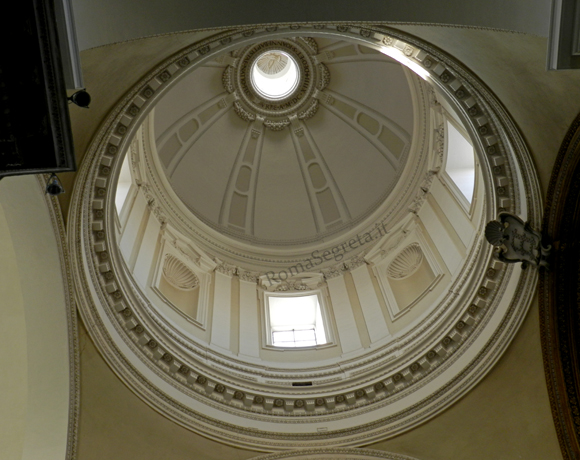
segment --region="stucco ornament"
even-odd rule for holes
[[[522,268],[526,268],[528,264],[540,267],[548,268],[549,266],[547,259],[551,251],[551,245],[542,246],[542,235],[531,227],[529,223],[512,214],[503,212],[498,215],[498,220],[491,221],[486,225],[485,232],[485,236],[488,242],[496,247],[496,255],[499,260],[508,263],[515,263],[522,262]]]
[[[167,281],[175,287],[182,290],[189,290],[193,289],[199,285],[199,281],[196,275],[189,269],[178,259],[174,256],[169,254],[166,257],[163,269],[163,273]]]
[[[282,130],[291,125],[291,120],[301,120],[313,117],[317,111],[319,106],[318,93],[326,88],[330,80],[328,68],[322,63],[317,62],[315,57],[318,52],[317,43],[310,37],[280,37],[246,46],[231,52],[231,64],[225,69],[222,80],[225,90],[237,98],[234,106],[236,114],[246,121],[262,119],[267,128],[276,131]],[[296,69],[296,82],[289,91],[280,97],[269,98],[255,83],[252,78],[252,70],[255,64],[263,74],[273,77],[284,74],[293,65]]]
[[[393,279],[405,279],[412,275],[419,267],[423,259],[423,254],[418,243],[413,243],[402,250],[389,266],[387,270],[388,276]]]
[[[278,52],[269,52],[261,56],[257,61],[257,65],[261,71],[269,75],[275,75],[283,71],[287,65],[289,60],[287,56],[282,53]]]

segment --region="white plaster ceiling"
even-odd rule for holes
[[[321,103],[316,114],[311,118],[302,120],[309,148],[320,153],[306,165],[290,128],[275,131],[241,119],[231,105],[208,121],[200,121],[205,110],[229,95],[222,84],[222,75],[226,67],[219,57],[192,71],[170,90],[156,105],[154,115],[154,133],[161,162],[171,186],[183,202],[201,221],[222,233],[239,240],[261,245],[280,247],[316,242],[331,236],[336,237],[348,231],[375,211],[391,192],[405,166],[414,129],[412,97],[407,75],[400,64],[386,56],[363,46],[341,41],[324,39],[320,40],[318,52],[330,72],[330,82],[325,91],[348,106],[345,110],[356,114],[352,120],[333,107]],[[403,147],[398,158],[389,158],[381,144],[368,133],[377,127],[390,126],[400,130]],[[253,167],[240,172],[240,161],[236,159],[245,152],[250,129],[259,129],[261,137],[253,149],[256,160]],[[181,135],[180,147],[172,139],[188,119],[196,118],[195,133],[187,140]],[[315,193],[309,190],[309,182],[328,185]],[[235,192],[236,186],[248,190],[245,199]]]

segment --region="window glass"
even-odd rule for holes
[[[326,336],[318,296],[316,294],[301,296],[268,296],[268,309],[272,346],[289,347],[300,347],[313,346],[326,343]]]
[[[121,213],[123,206],[128,194],[131,184],[131,175],[129,163],[129,153],[126,153],[124,161],[121,170],[117,186],[115,201],[117,211],[117,215]]]
[[[470,143],[457,129],[453,124],[447,121],[447,158],[445,170],[457,187],[461,193],[467,200],[470,204],[472,202],[475,180],[475,160],[473,147]]]

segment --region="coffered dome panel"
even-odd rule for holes
[[[216,95],[224,92],[223,86],[221,82],[223,71],[223,65],[209,66],[202,66],[186,76],[178,82],[172,91],[168,92],[156,106],[157,112],[168,114],[169,112],[172,116],[160,116],[155,119],[155,131],[158,142],[162,141],[162,137],[169,127],[178,120],[203,104],[207,102],[209,95]]]
[[[361,132],[351,129],[347,122],[337,117],[326,108],[321,108],[317,116],[309,122],[309,130],[313,138],[324,154],[324,159],[345,201],[353,220],[364,214],[367,210],[364,206],[379,200],[384,200],[391,187],[387,187],[386,184],[394,185],[396,180],[397,172],[381,152],[375,148],[369,148],[368,141]],[[344,155],[343,151],[347,144],[351,153]]]
[[[298,238],[308,238],[316,233],[316,224],[314,219],[304,178],[292,139],[287,131],[269,132],[264,136],[262,156],[258,172],[259,176],[257,183],[254,227],[255,231],[254,235],[259,239],[276,240],[290,240]]]

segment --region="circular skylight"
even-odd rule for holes
[[[280,50],[271,50],[260,55],[252,65],[251,74],[251,78],[254,89],[262,96],[267,99],[274,100],[283,99],[292,93],[298,85],[300,74],[298,66],[292,56]]]

